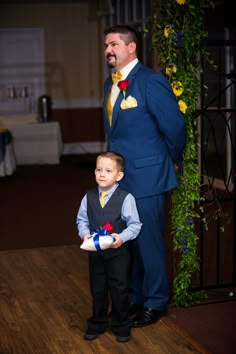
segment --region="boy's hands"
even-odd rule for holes
[[[84,234],[83,241],[85,241],[91,237],[91,235],[90,234],[86,234],[85,236]]]
[[[120,235],[116,233],[112,233],[112,236],[115,237],[116,240],[112,243],[111,248],[116,248],[120,247],[123,243],[123,241]]]

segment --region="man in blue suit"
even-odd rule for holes
[[[167,272],[166,249],[164,237],[165,203],[167,193],[177,187],[176,166],[182,159],[186,138],[185,120],[179,109],[177,101],[168,80],[158,73],[140,63],[137,57],[137,33],[133,28],[125,25],[118,25],[105,30],[105,46],[104,53],[108,66],[113,70],[114,82],[111,77],[107,78],[104,87],[104,120],[108,143],[107,149],[122,154],[126,160],[126,170],[125,177],[121,183],[122,187],[135,196],[140,217],[143,227],[137,239],[131,242],[133,255],[131,281],[131,299],[130,316],[133,321],[133,327],[142,327],[158,321],[166,312],[169,299],[169,293]],[[114,75],[114,71],[119,73]]]

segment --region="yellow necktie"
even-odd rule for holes
[[[112,123],[112,119],[113,107],[112,107],[110,99],[111,99],[111,92],[110,92],[107,99],[106,110],[107,108],[108,119],[111,127]]]
[[[100,202],[102,209],[104,207],[105,203],[105,197],[107,196],[107,192],[103,191],[102,191],[100,195]]]
[[[111,92],[110,92],[107,99],[106,107],[108,115],[108,119],[111,127],[112,124],[112,118],[113,108],[111,104]],[[112,77],[113,85],[115,84],[122,79],[122,74],[120,71],[116,73],[112,73]]]
[[[112,78],[113,84],[115,84],[120,80],[122,79],[122,74],[120,71],[116,73],[112,73]]]

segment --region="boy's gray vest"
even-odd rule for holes
[[[126,228],[126,223],[122,220],[121,215],[121,211],[124,200],[128,193],[128,192],[123,189],[118,187],[104,207],[102,208],[100,204],[98,188],[95,188],[87,192],[87,210],[88,218],[90,226],[90,230],[98,229],[102,226],[107,222],[108,222],[114,227],[114,232],[119,234],[121,232]]]

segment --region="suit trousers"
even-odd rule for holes
[[[90,287],[93,305],[93,313],[91,318],[87,320],[88,328],[99,332],[105,330],[108,326],[109,296],[110,296],[112,308],[111,324],[111,328],[115,334],[120,335],[128,332],[132,324],[128,316],[129,304],[129,290],[130,268],[130,242],[127,242],[118,248],[114,249],[108,249],[96,252],[89,252],[89,265]]]
[[[144,307],[161,310],[166,308],[169,298],[168,279],[167,272],[166,249],[164,237],[165,223],[165,208],[166,194],[162,194],[149,197],[141,198],[136,200],[141,221],[143,225],[140,233],[136,239],[132,241],[132,264],[131,287],[131,302],[137,304],[144,304]]]

